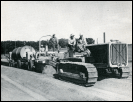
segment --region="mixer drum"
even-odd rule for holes
[[[12,52],[12,59],[16,60],[24,58],[26,58],[26,52],[32,51],[31,52],[35,53],[35,49],[33,47],[29,46],[22,46],[24,47],[19,47],[14,49]]]

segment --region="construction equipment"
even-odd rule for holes
[[[81,84],[84,84],[86,86],[94,85],[97,81],[97,77],[98,77],[96,68],[93,64],[81,62],[74,62],[68,61],[71,59],[66,59],[65,63],[64,61],[60,61],[62,62],[58,63],[57,70],[57,74],[53,75],[57,78],[65,79],[67,80]]]
[[[35,53],[35,49],[33,47],[29,46],[24,46],[22,47],[15,48],[12,52],[9,52],[9,66],[15,67],[15,66],[19,68],[20,68],[24,65],[26,65],[28,69],[32,67],[31,66],[32,61],[36,60],[34,59]]]
[[[73,58],[69,58],[61,59],[59,63],[57,65],[57,73],[55,76],[59,78],[66,79],[79,82],[82,83],[84,83],[85,86],[92,85],[95,83],[96,83],[98,77],[102,75],[109,75],[113,77],[123,78],[127,78],[129,76],[130,70],[129,72],[128,61],[128,46],[126,43],[116,42],[108,42],[110,43],[96,44],[91,44],[86,46],[86,49],[89,49],[91,53],[89,56],[85,51],[82,55],[75,54]]]
[[[35,68],[35,71],[43,73],[49,73],[51,72],[47,72],[48,67],[51,68],[52,66],[51,67],[47,65],[49,65],[49,62],[52,60],[53,56],[52,58],[53,55],[49,53],[48,52],[48,48],[47,44],[44,52],[41,52],[40,50],[41,44],[41,40],[43,37],[47,37],[50,36],[51,38],[51,35],[45,35],[47,36],[42,36],[39,40],[39,52],[36,52],[35,56],[35,60],[34,64]],[[56,70],[53,69],[53,74],[56,73]]]
[[[129,76],[128,58],[128,45],[126,43],[116,42],[109,42],[111,43],[95,44],[88,45],[85,47],[91,51],[91,56],[89,57],[85,57],[85,59],[86,63],[90,63],[94,65],[97,69],[99,75],[104,75],[109,74],[114,75],[120,78],[127,77]]]
[[[81,53],[77,53],[73,56],[75,57],[68,57],[68,52],[53,52],[48,51],[47,45],[46,48],[47,50],[44,52],[40,52],[40,51],[35,53],[35,51],[32,47],[26,46],[17,48],[12,51],[12,57],[10,57],[9,65],[10,64],[11,65],[15,63],[13,62],[17,63],[18,68],[19,67],[21,67],[21,63],[25,63],[28,67],[31,70],[35,70],[35,71],[47,74],[50,74],[56,78],[63,79],[71,81],[78,83],[83,84],[86,86],[94,85],[97,82],[98,76],[102,75],[106,75],[108,74],[112,76],[114,75],[120,78],[124,78],[129,76],[128,57],[128,48],[127,44],[118,42],[108,42],[110,43],[97,44],[93,44],[87,45],[85,46],[87,50],[85,52]],[[40,50],[41,41],[41,37],[39,41],[39,48]],[[87,53],[87,51],[88,50],[92,53]],[[11,56],[11,51],[9,55]],[[42,36],[44,37],[46,37],[47,36]]]

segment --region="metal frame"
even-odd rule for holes
[[[39,40],[39,51],[40,52],[41,40],[41,38],[49,36],[52,36],[50,35],[45,35],[47,36],[42,36]],[[40,57],[40,53],[39,53],[39,57]]]
[[[114,44],[115,42],[111,42],[109,43],[109,54],[108,54],[109,61],[108,64],[109,64],[109,67],[119,67],[118,65],[113,65],[111,64],[111,59],[110,58],[112,57],[110,56],[110,46],[111,46],[111,44]],[[126,59],[127,62],[125,66],[128,66],[128,45],[126,43],[122,43],[122,44],[126,44],[126,46],[125,47],[127,48],[127,59]],[[120,66],[120,67],[122,67]],[[120,53],[121,53],[121,52]]]
[[[111,61],[110,57],[111,58],[110,52],[111,54],[110,50],[110,46],[113,44],[118,44],[115,42],[110,42],[108,43],[95,44],[90,44],[85,46],[91,46],[104,45],[108,45],[108,52],[107,50],[108,56],[107,55],[108,59],[107,57],[108,60],[108,67],[121,67],[123,66],[113,65],[112,65]],[[124,43],[121,44],[126,44],[126,47],[125,45],[127,52],[126,65],[124,66],[128,66],[128,44]],[[122,51],[118,52],[121,53],[121,52]]]

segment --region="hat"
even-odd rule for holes
[[[53,36],[55,35],[54,33]]]
[[[70,37],[75,35],[71,34]]]

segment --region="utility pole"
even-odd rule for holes
[[[5,42],[5,55],[6,53],[6,40]]]
[[[98,37],[97,39],[97,45],[98,43]]]

